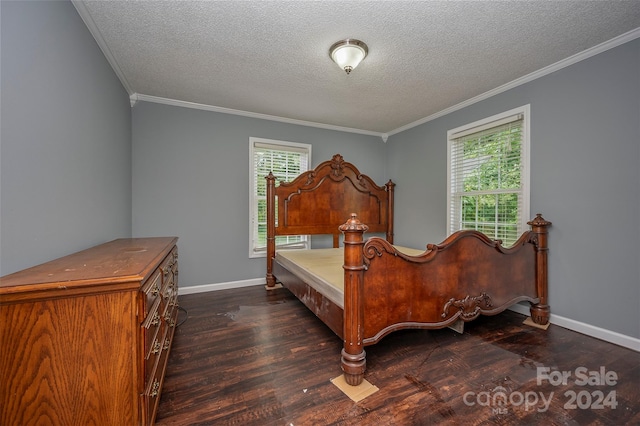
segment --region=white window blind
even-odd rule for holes
[[[266,209],[266,177],[271,171],[276,178],[276,183],[283,181],[287,182],[292,180],[300,174],[309,169],[311,153],[311,145],[288,142],[250,138],[251,164],[250,175],[251,183],[251,228],[250,257],[257,257],[266,255],[266,238],[267,234]],[[276,248],[307,248],[308,236],[278,236],[276,240]]]
[[[450,233],[460,230],[468,229],[480,231],[492,238],[502,240],[504,246],[511,246],[525,229],[528,218],[528,135],[526,119],[528,108],[512,114],[504,114],[449,132],[449,209],[448,220]]]

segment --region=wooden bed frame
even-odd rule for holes
[[[459,321],[469,322],[481,315],[496,315],[519,301],[531,302],[531,317],[536,324],[547,324],[551,313],[547,301],[547,234],[550,223],[539,215],[528,223],[532,229],[524,233],[512,247],[508,248],[477,231],[460,231],[451,235],[442,244],[428,244],[424,253],[417,256],[406,255],[393,247],[393,193],[395,184],[390,180],[384,187],[378,186],[352,164],[344,161],[341,155],[337,154],[313,170],[303,173],[291,182],[275,186],[275,178],[271,173],[267,178],[267,288],[275,288],[276,282],[282,283],[340,337],[344,343],[341,362],[347,383],[354,386],[362,382],[366,365],[364,346],[375,344],[392,331],[409,328],[437,329],[450,326]],[[276,236],[332,234],[334,247],[338,247],[340,233],[344,234],[344,308],[340,307],[274,260]],[[363,234],[367,231],[386,234],[386,238],[372,237],[365,241]]]

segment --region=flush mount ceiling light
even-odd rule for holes
[[[360,62],[365,58],[368,52],[368,47],[364,42],[353,39],[345,39],[332,45],[329,51],[330,56],[334,62],[348,74],[357,67]]]

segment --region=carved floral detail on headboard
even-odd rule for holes
[[[331,164],[332,174],[337,177],[342,175],[343,173],[343,166],[344,160],[341,154],[336,154],[332,157]]]
[[[316,174],[315,175],[315,171],[310,171],[307,176],[307,180],[305,184],[305,186],[309,186],[310,185],[314,182]]]
[[[335,154],[330,161],[331,175],[338,177],[342,176],[344,173],[344,164],[345,162],[342,155],[338,154]],[[315,180],[316,176],[316,169],[308,172],[306,184],[304,185],[308,186],[312,184]]]
[[[355,185],[354,180],[357,180],[358,185],[365,191],[371,191],[371,186],[369,180],[365,175],[360,174],[352,164],[346,162],[341,154],[335,154],[330,161],[325,162],[329,164],[330,170],[325,176],[330,178],[334,181],[340,181],[345,178],[350,178]],[[317,170],[307,171],[305,187],[311,187],[314,183],[319,184],[320,182],[315,183],[318,176]],[[349,170],[356,174],[353,177]]]

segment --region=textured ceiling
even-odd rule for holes
[[[640,24],[640,1],[262,1],[78,1],[74,4],[130,93],[206,105],[218,108],[353,129],[380,134],[393,132],[631,31],[634,39]],[[329,59],[328,49],[333,43],[344,38],[357,38],[368,44],[370,54],[349,76]]]

